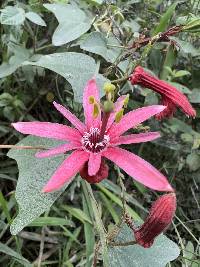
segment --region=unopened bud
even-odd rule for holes
[[[118,123],[120,122],[123,116],[124,109],[122,109],[118,112],[117,113],[115,117],[115,122]]]
[[[165,230],[167,229],[167,228],[171,223],[175,213],[176,207],[176,197],[175,193],[169,193],[171,194],[166,194],[158,198],[153,204],[150,210],[149,214],[144,223],[139,228],[134,230],[135,239],[138,244],[146,248],[147,248],[151,247],[153,243],[155,238]]]
[[[104,102],[104,111],[105,113],[109,113],[113,111],[114,109],[114,103],[110,100],[108,100]]]

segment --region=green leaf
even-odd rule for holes
[[[59,24],[55,31],[53,35],[52,40],[53,45],[58,46],[68,43],[80,37],[81,35],[89,30],[91,26],[92,20],[88,18],[84,12],[76,6],[74,5],[66,4],[44,4],[44,7],[53,12],[57,19],[59,23]]]
[[[192,94],[191,93],[190,89],[183,85],[179,83],[175,82],[173,82],[169,81],[168,83],[175,87],[177,88],[175,89],[177,89],[183,93],[188,95]]]
[[[190,171],[197,171],[200,167],[200,157],[199,155],[195,153],[192,153],[188,155],[186,159],[186,162],[188,166]]]
[[[174,13],[176,7],[178,3],[175,3],[171,5],[170,6],[167,10],[164,15],[161,16],[161,19],[158,25],[154,31],[153,34],[154,35],[159,34],[157,33],[162,32],[166,30],[169,24],[169,21]]]
[[[0,10],[1,12],[0,18],[0,22],[1,24],[10,25],[18,25],[23,24],[23,23],[25,19],[25,11],[21,8],[19,8],[15,6],[8,6],[3,9]]]
[[[115,210],[114,207],[113,203],[101,192],[100,191],[100,195],[103,201],[105,206],[110,213],[113,219],[113,220],[115,223],[116,225],[119,221],[119,216]]]
[[[8,76],[15,72],[21,65],[22,63],[30,57],[31,52],[23,47],[17,46],[16,46],[12,49],[14,52],[14,54],[11,58],[10,56],[9,62],[5,63],[5,62],[0,65],[0,78],[3,78]]]
[[[84,230],[86,246],[86,263],[85,267],[89,267],[92,266],[92,259],[91,255],[93,254],[95,245],[95,241],[94,226],[89,223],[85,221],[84,224]],[[82,181],[83,192],[82,196],[82,200],[83,210],[92,221],[92,215],[91,217],[92,212],[93,212],[91,203],[88,195],[86,191],[85,185]]]
[[[137,267],[135,266],[142,267],[165,267],[167,263],[175,259],[179,256],[180,251],[177,245],[165,236],[161,235],[155,239],[154,243],[151,248],[144,248],[138,245],[134,245],[125,247],[109,247],[109,253],[110,267],[116,267],[114,266],[123,267]],[[116,239],[117,242],[126,242],[134,240],[134,236],[131,230],[126,226],[124,226],[121,231],[119,235]]]
[[[180,48],[181,52],[185,53],[186,54],[191,54],[191,56],[196,56],[200,55],[200,51],[194,47],[192,43],[185,41],[183,41],[175,37],[171,37],[170,39],[176,42]]]
[[[81,46],[80,44],[81,49],[94,53],[101,56],[107,61],[113,63],[114,63],[117,58],[120,54],[121,52],[121,48],[116,47],[112,47],[112,45],[116,46],[120,44],[118,42],[116,39],[112,38],[107,39],[102,33],[98,32],[93,32],[89,34],[86,39],[82,41]],[[121,62],[118,66],[124,71],[126,70],[127,64],[126,62]],[[111,46],[108,45],[110,44]]]
[[[188,71],[184,70],[180,70],[176,72],[174,76],[175,78],[179,78],[185,76],[190,75],[192,74]]]
[[[170,71],[174,64],[176,60],[177,54],[177,53],[173,46],[171,45],[169,45],[167,49],[167,52],[165,57],[163,66],[160,76],[161,79],[166,80]]]
[[[89,34],[86,39],[83,40],[80,46],[81,48],[82,49],[96,54],[100,55],[108,61],[112,60],[111,59],[108,54],[107,41],[103,34],[99,32],[93,32]]]
[[[96,184],[97,187],[109,198],[115,203],[121,207],[123,207],[123,203],[122,203],[121,199],[114,194],[112,193],[99,183],[100,184]],[[141,221],[141,219],[139,215],[131,208],[128,206],[127,205],[127,210],[133,219],[134,218],[136,220]]]
[[[7,245],[0,243],[0,252],[1,252],[12,257],[13,258],[19,263],[23,266],[27,267],[31,267],[32,265],[29,261],[9,247]]]
[[[74,224],[69,220],[63,218],[51,217],[40,217],[36,219],[33,222],[28,225],[28,226],[33,227],[33,226],[37,227],[48,226],[55,226],[64,225],[73,226]]]
[[[38,25],[42,26],[46,26],[46,23],[45,22],[37,13],[33,12],[27,12],[25,15],[27,19],[28,19],[32,22]]]
[[[188,133],[194,135],[198,137],[200,137],[200,134],[192,129],[192,127],[181,120],[180,120],[176,118],[173,118],[169,120],[168,123],[173,126],[175,131],[174,131],[175,133],[180,132]]]
[[[87,55],[81,53],[71,52],[66,52],[62,53],[57,53],[41,56],[39,60],[35,62],[25,62],[24,65],[33,65],[43,67],[51,70],[59,74],[65,78],[71,85],[74,92],[74,96],[76,101],[82,102],[83,89],[86,84],[88,80],[95,76],[95,72],[97,67],[95,62],[93,58]],[[96,76],[97,83],[101,91],[101,95],[103,95],[103,90],[100,88],[103,88],[103,84],[107,81],[102,75],[98,74]]]
[[[200,30],[200,17],[194,17],[196,16],[192,17],[187,23],[186,22],[182,30],[183,31],[195,32],[199,32]]]
[[[8,154],[9,157],[15,159],[17,162],[19,170],[19,176],[16,191],[16,199],[19,205],[19,213],[12,223],[10,229],[12,234],[15,235],[32,222],[44,212],[50,208],[55,201],[61,194],[65,189],[67,185],[60,190],[52,193],[42,193],[41,191],[43,187],[64,159],[66,157],[61,156],[50,158],[39,159],[34,156],[37,151],[29,150],[25,150],[11,149]],[[28,136],[18,143],[17,145],[27,145],[36,146],[53,147],[57,145],[61,144],[61,142],[44,138],[40,138],[31,136]]]
[[[86,213],[80,209],[78,208],[71,207],[67,205],[63,205],[62,208],[66,210],[75,217],[83,223],[84,223],[84,221],[88,222],[88,223],[92,224],[92,223],[90,219]]]
[[[200,89],[194,88],[196,89],[193,89],[191,94],[189,95],[189,99],[191,103],[200,103]]]
[[[0,65],[0,78],[2,78],[10,75],[15,72],[20,65],[21,64],[13,65],[8,63],[4,63]]]

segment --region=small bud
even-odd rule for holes
[[[129,101],[129,96],[131,95],[127,94],[125,99],[124,100],[124,106],[126,109]]]
[[[118,112],[117,113],[115,117],[115,122],[118,123],[120,122],[123,116],[124,109],[122,109]]]
[[[114,85],[109,82],[107,82],[105,83],[103,88],[106,94],[109,93],[113,93],[114,92],[116,88],[115,85]]]
[[[93,117],[96,118],[98,117],[99,113],[99,105],[96,103],[94,103],[93,108]]]
[[[114,109],[114,103],[110,100],[108,100],[104,102],[104,111],[105,113],[109,113],[113,111]]]
[[[175,213],[176,207],[176,197],[175,193],[169,193],[171,194],[166,194],[158,198],[153,204],[150,210],[149,214],[144,223],[137,229],[133,229],[134,233],[136,242],[140,245],[146,248],[147,248],[151,247],[153,243],[155,238],[165,230],[171,223]]]
[[[94,96],[90,96],[89,99],[89,104],[94,104],[96,102]]]

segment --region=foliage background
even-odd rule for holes
[[[189,0],[185,1],[144,1],[140,0],[124,1],[103,1],[99,0],[71,1],[71,3],[79,7],[75,16],[69,12],[67,17],[65,11],[59,10],[55,17],[50,8],[49,3],[59,4],[68,2],[63,0],[45,2],[37,0],[2,2],[1,9],[14,5],[15,10],[7,10],[6,18],[1,11],[0,70],[0,134],[1,144],[15,144],[24,137],[9,127],[12,121],[28,121],[35,120],[64,122],[52,106],[53,99],[67,106],[82,119],[82,106],[80,102],[84,82],[95,73],[100,73],[98,82],[101,86],[106,78],[112,80],[121,78],[126,70],[128,62],[140,61],[142,65],[161,78],[176,84],[177,88],[186,94],[197,111],[197,119],[186,118],[179,110],[174,118],[160,122],[151,119],[146,126],[162,132],[163,137],[151,143],[136,145],[131,149],[151,163],[167,175],[177,193],[178,205],[176,216],[172,225],[168,231],[168,236],[180,245],[181,255],[168,266],[200,267],[199,254],[200,207],[199,201],[200,173],[200,126],[199,122],[200,110],[200,90],[199,85],[200,57],[198,24],[194,31],[180,33],[174,39],[179,46],[178,52],[169,44],[157,43],[147,51],[143,48],[135,53],[129,49],[123,49],[139,37],[139,32],[151,36],[172,26],[182,24],[187,19],[194,17],[199,20],[200,1]],[[7,150],[3,149],[0,153],[1,158],[0,165],[0,254],[0,266],[20,266],[29,264],[20,255],[38,266],[84,266],[93,251],[95,235],[90,216],[90,211],[80,177],[75,180],[42,218],[23,230],[15,237],[10,234],[9,226],[19,210],[15,198],[15,191],[18,174],[18,168],[15,161],[6,156]],[[113,169],[110,174],[109,180],[92,187],[103,212],[103,223],[110,227],[119,220],[122,206],[120,191],[117,181],[117,171]],[[129,195],[127,202],[132,213],[145,217],[146,211],[156,197],[155,193],[132,181],[131,177],[125,177],[125,186]],[[121,83],[119,93],[129,92],[131,96],[128,109],[158,103],[158,96],[146,89],[134,88],[127,83]],[[60,66],[60,57],[47,63],[46,58],[40,59],[38,55],[43,55],[66,52],[69,65]],[[69,53],[83,53],[77,56],[73,55],[69,60]],[[30,13],[35,12],[37,16]],[[40,63],[29,63],[33,61]]]

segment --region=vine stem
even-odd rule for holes
[[[130,75],[126,75],[128,76],[125,76],[119,79],[113,80],[111,82],[112,84],[119,83],[126,81],[130,78]]]
[[[93,267],[97,267],[98,256],[101,245],[101,244],[102,243],[98,242],[95,247],[95,249],[93,261]]]
[[[107,243],[106,236],[107,234],[101,218],[101,214],[99,206],[95,198],[90,184],[86,182],[85,181],[86,188],[91,201],[91,204],[93,209],[96,226],[97,231],[99,235],[100,241],[99,240],[100,245],[98,247],[98,243],[96,246],[94,258],[93,262],[93,266],[95,267],[95,261],[97,262],[99,250],[101,248],[99,247],[101,244],[102,249],[103,261],[104,267],[108,267],[109,265],[108,254],[107,247]]]

